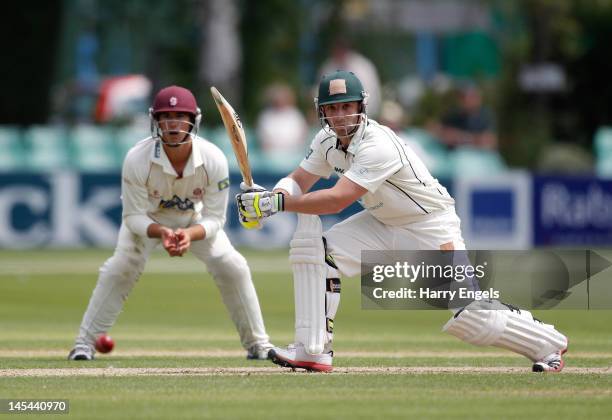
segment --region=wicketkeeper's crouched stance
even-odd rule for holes
[[[152,121],[152,136],[136,144],[128,153],[123,165],[122,180],[123,221],[114,255],[101,266],[98,281],[83,318],[75,345],[68,358],[74,360],[91,360],[94,356],[94,343],[98,335],[106,332],[113,326],[130,292],[142,273],[150,252],[161,243],[170,256],[181,256],[189,250],[206,265],[220,291],[223,300],[237,329],[248,358],[265,359],[271,346],[264,325],[257,296],[246,260],[233,247],[223,229],[228,198],[229,184],[227,159],[221,151],[211,143],[197,136],[201,113],[191,92],[181,87],[171,86],[160,91],[156,96],[150,114]]]
[[[297,169],[277,183],[272,193],[258,188],[238,194],[237,201],[243,221],[251,221],[270,216],[280,211],[298,212],[298,226],[291,244],[290,256],[294,277],[296,326],[295,343],[286,348],[275,347],[268,353],[274,363],[287,367],[321,371],[332,371],[332,356],[333,323],[340,299],[340,277],[359,275],[361,250],[466,250],[454,208],[454,201],[443,186],[433,177],[412,150],[388,128],[366,117],[367,95],[357,77],[351,72],[338,71],[322,78],[315,101],[323,128],[314,138],[310,151]],[[495,301],[475,301],[455,311],[443,330],[471,344],[496,346],[524,355],[532,361],[534,371],[560,371],[563,367],[562,355],[567,349],[567,338],[551,325],[542,323],[526,311]],[[338,212],[359,199],[365,210],[345,220],[323,233],[318,215]],[[307,193],[320,177],[329,177],[334,170],[340,178],[333,188]]]

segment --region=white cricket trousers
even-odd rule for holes
[[[142,237],[134,234],[122,224],[119,233],[118,243],[113,256],[101,266],[97,283],[82,321],[77,339],[76,344],[92,345],[98,335],[106,332],[113,326],[123,307],[124,302],[142,273],[150,252],[161,243],[160,239]],[[206,265],[220,292],[224,303],[239,333],[242,346],[247,349],[254,345],[267,343],[269,338],[266,333],[258,299],[245,258],[233,247],[224,231],[220,229],[214,237],[191,243],[190,251]]]
[[[430,214],[420,221],[400,226],[385,225],[372,216],[368,211],[364,210],[335,225],[323,234],[327,242],[327,252],[333,256],[340,272],[343,276],[350,277],[360,274],[361,266],[361,250],[389,251],[398,250],[439,250],[442,245],[452,243],[454,250],[465,250],[465,244],[461,234],[460,225],[460,220],[453,207],[446,210]]]

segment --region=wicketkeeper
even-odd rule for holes
[[[334,319],[340,300],[340,277],[360,274],[361,250],[465,250],[458,217],[455,212],[454,201],[447,191],[429,172],[418,156],[387,127],[367,118],[367,95],[359,79],[351,72],[337,71],[322,77],[315,103],[322,128],[314,138],[309,152],[298,168],[277,183],[272,192],[261,189],[243,192],[236,197],[243,223],[264,219],[282,211],[299,212],[297,229],[291,242],[290,258],[293,267],[295,298],[295,343],[286,348],[275,347],[268,353],[273,362],[282,366],[317,371],[332,371],[332,344]],[[533,371],[560,371],[563,367],[562,355],[567,349],[567,338],[553,327],[534,318],[530,312],[494,301],[475,301],[465,307],[453,310],[453,316],[442,329],[462,340],[477,345],[494,345],[523,355],[533,361]],[[358,199],[365,209],[336,225],[323,234],[318,215],[338,213]],[[340,178],[332,188],[308,192],[320,177],[328,178],[334,171]]]

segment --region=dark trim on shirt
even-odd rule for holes
[[[419,207],[424,213],[428,214],[430,213],[413,198],[405,191],[401,188],[387,179],[385,181],[394,187],[405,195]]]

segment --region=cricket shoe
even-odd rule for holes
[[[253,345],[247,351],[247,360],[268,360],[268,352],[274,347],[271,343],[267,342],[266,343]]]
[[[84,345],[76,345],[70,352],[68,356],[68,360],[94,360],[94,351],[91,347]]]
[[[567,348],[555,352],[547,356],[541,360],[533,364],[532,369],[533,372],[549,372],[556,373],[561,372],[564,366],[564,362],[562,358],[563,354],[567,352]]]
[[[298,343],[289,345],[286,349],[277,347],[272,348],[268,354],[268,358],[274,363],[283,367],[287,367],[293,370],[298,368],[316,372],[331,372],[333,368],[332,366],[333,352],[331,351],[325,353],[313,355],[307,353],[304,348],[303,344]]]

